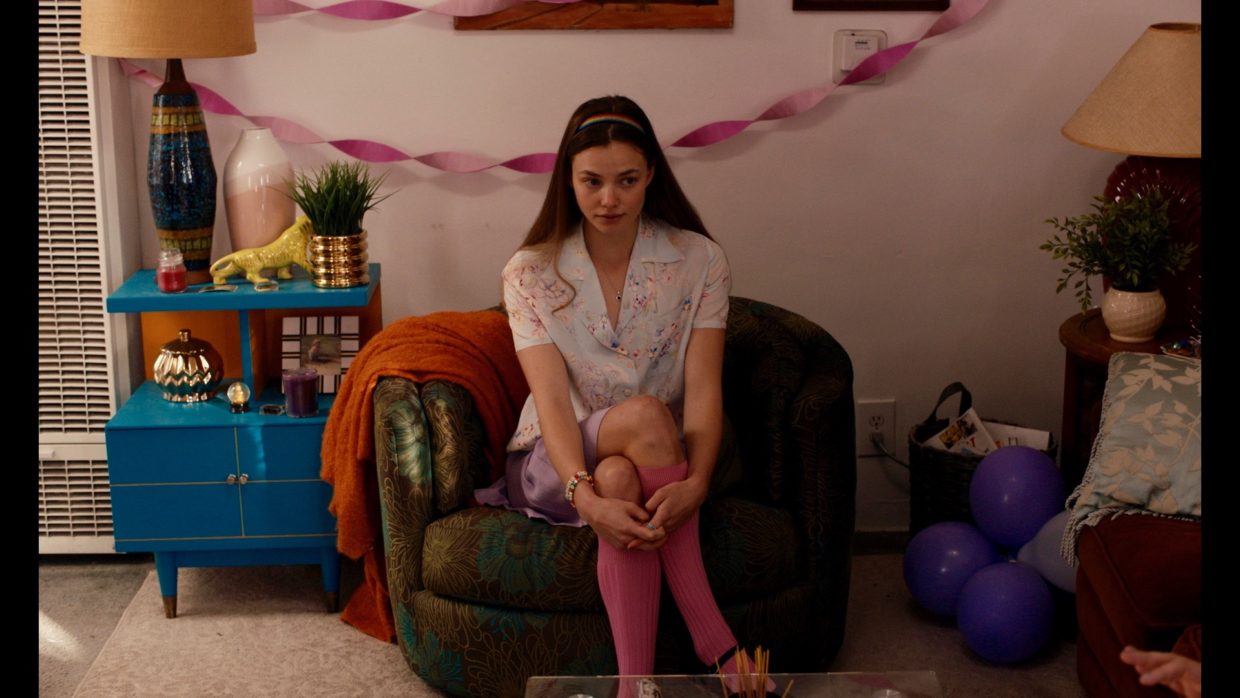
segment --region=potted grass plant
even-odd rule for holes
[[[1088,277],[1100,275],[1109,283],[1101,304],[1101,314],[1112,339],[1122,342],[1143,342],[1152,340],[1166,316],[1166,304],[1157,286],[1159,279],[1182,271],[1190,261],[1195,244],[1173,240],[1168,199],[1159,189],[1149,189],[1137,195],[1110,200],[1096,196],[1091,212],[1072,217],[1046,219],[1058,232],[1039,247],[1065,263],[1056,291],[1061,292],[1071,283],[1083,311],[1090,309],[1093,299]]]
[[[364,215],[392,194],[379,195],[379,189],[387,175],[374,176],[370,173],[368,165],[360,161],[346,162],[333,160],[311,173],[298,172],[290,187],[290,196],[310,221],[313,230],[307,250],[307,259],[314,285],[325,288],[339,288],[365,285],[369,283],[366,232],[363,226]]]

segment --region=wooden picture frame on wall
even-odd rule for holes
[[[540,2],[526,2],[504,11],[477,17],[455,17],[453,26],[459,30],[525,30],[576,29],[602,30],[619,29],[725,29],[733,27],[734,0],[644,0],[636,1],[583,0],[567,4],[551,4]]]
[[[943,11],[949,8],[950,0],[793,0],[793,11]]]

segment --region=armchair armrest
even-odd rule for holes
[[[392,561],[389,594],[402,601],[411,601],[414,593],[422,588],[421,552],[426,527],[443,516],[469,505],[475,488],[488,485],[489,471],[485,455],[483,428],[469,393],[465,388],[452,382],[436,380],[420,385],[400,377],[386,377],[379,380],[373,395],[375,448],[385,552]]]
[[[388,571],[388,590],[391,598],[410,604],[415,593],[421,589],[421,550],[426,527],[435,519],[432,460],[425,414],[417,386],[405,378],[388,377],[379,379],[373,392],[375,453],[383,540]]]
[[[791,511],[808,550],[806,562],[814,589],[813,602],[821,606],[823,618],[844,618],[847,606],[852,542],[855,523],[856,462],[852,364],[848,354],[828,332],[797,314],[768,304],[733,296],[725,358],[725,408],[734,426],[745,469],[745,496]],[[815,646],[817,666],[825,666],[843,641],[843,623],[823,628],[824,636]]]

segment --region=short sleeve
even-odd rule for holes
[[[504,306],[507,312],[516,350],[553,342],[538,312],[538,291],[542,286],[537,265],[519,253],[506,266],[502,274]]]
[[[730,269],[722,248],[711,240],[707,248],[709,252],[704,286],[698,310],[693,323],[693,328],[726,328],[731,286]]]

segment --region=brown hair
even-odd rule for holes
[[[521,245],[521,249],[542,248],[550,253],[552,267],[558,277],[558,258],[563,242],[574,233],[583,216],[576,202],[571,176],[573,158],[582,151],[614,142],[628,143],[642,152],[649,167],[654,167],[654,176],[645,193],[643,213],[676,227],[710,237],[696,210],[686,197],[675,178],[659,144],[649,118],[633,100],[623,96],[607,96],[588,100],[577,108],[568,122],[558,149],[547,192],[540,211]],[[579,130],[582,123],[590,118],[602,114],[616,114],[634,120],[640,128],[619,120],[602,120]]]

